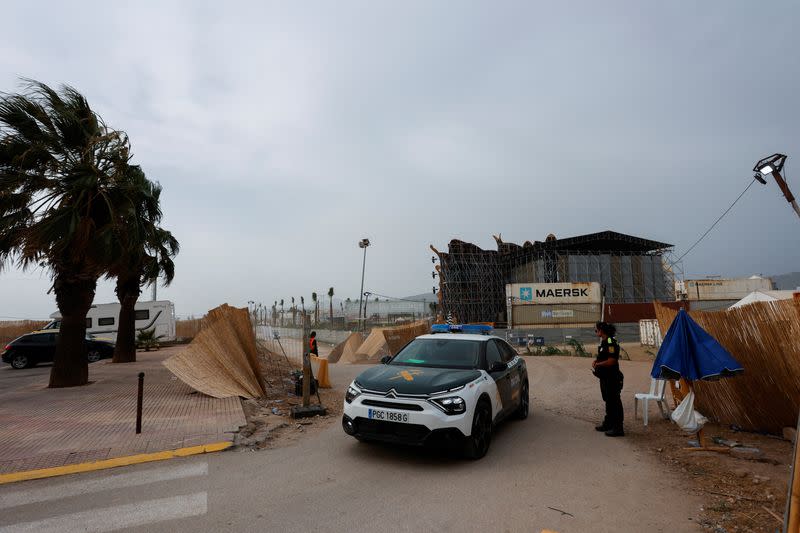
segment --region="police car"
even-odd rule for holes
[[[375,440],[408,444],[424,444],[434,441],[443,441],[461,449],[466,457],[476,459],[483,457],[489,449],[493,427],[500,421],[510,416],[525,420],[529,411],[529,382],[525,363],[511,346],[502,339],[489,335],[492,327],[475,325],[443,325],[433,325],[432,333],[415,338],[393,357],[385,357],[381,364],[362,373],[348,387],[344,401],[343,430],[361,441]]]

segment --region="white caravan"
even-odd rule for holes
[[[137,334],[141,331],[155,329],[155,335],[163,341],[171,341],[176,339],[176,322],[173,302],[169,301],[138,301],[135,306],[135,327]],[[120,309],[120,303],[109,303],[92,305],[87,314],[86,322],[87,326],[86,332],[101,338],[116,341]],[[53,319],[44,329],[59,329],[61,316],[57,311],[49,316]]]

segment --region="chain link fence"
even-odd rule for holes
[[[259,349],[268,398],[276,399],[285,397],[287,393],[295,395],[297,388],[297,378],[302,368],[302,361],[304,350],[302,329],[280,328],[264,325],[254,324],[255,335]]]
[[[522,354],[529,351],[533,353],[557,355],[562,352],[573,355],[596,356],[599,340],[592,326],[590,327],[576,328],[572,327],[556,328],[551,327],[536,329],[518,329],[496,330],[494,334],[503,337]],[[614,336],[620,343],[639,342],[640,338],[639,324],[616,324],[618,333]],[[626,358],[624,351],[622,359]]]

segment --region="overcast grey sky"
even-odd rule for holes
[[[0,91],[18,91],[20,76],[77,87],[111,126],[129,132],[137,162],[163,186],[164,225],[181,241],[175,283],[158,294],[175,302],[178,315],[200,314],[224,301],[236,305],[325,292],[332,284],[338,296],[357,297],[361,271],[360,237],[370,237],[365,289],[398,297],[431,290],[430,243],[443,250],[452,237],[493,248],[493,232],[509,241],[542,240],[549,232],[563,237],[609,229],[675,244],[680,255],[748,185],[754,161],[775,152],[787,153],[787,182],[800,197],[800,26],[800,6],[795,2],[487,2],[175,2],[4,2],[0,50]],[[756,183],[724,221],[683,261],[687,276],[777,274],[800,269],[800,222],[771,180],[766,187]],[[0,273],[0,317],[42,318],[56,309],[47,272],[9,270]],[[112,286],[106,282],[99,286],[96,302],[114,301]]]

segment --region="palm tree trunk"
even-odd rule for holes
[[[138,299],[140,292],[140,278],[137,276],[130,278],[118,278],[116,288],[116,293],[121,305],[119,317],[117,337],[112,362],[115,363],[127,363],[136,361],[135,305]]]
[[[329,310],[331,326],[331,329],[333,329],[333,314],[332,297],[329,302]]]
[[[50,375],[49,388],[57,388],[87,385],[88,381],[88,365],[85,341],[86,329],[86,316],[94,298],[96,286],[96,280],[66,280],[57,275],[54,284],[54,290],[59,311],[62,317],[53,364]]]

